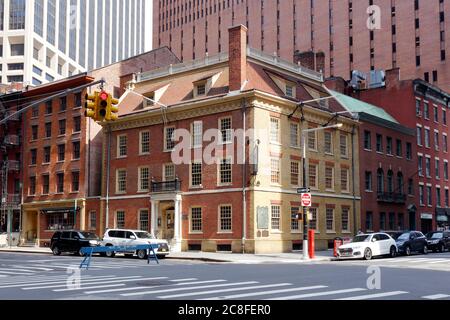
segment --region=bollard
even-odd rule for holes
[[[314,240],[315,234],[315,230],[308,230],[308,239],[309,239],[308,243],[309,255],[310,259],[314,259],[315,257],[315,238]]]
[[[338,256],[337,252],[340,245],[341,246],[343,244],[343,240],[340,238],[335,238],[334,241],[334,257],[337,257]]]

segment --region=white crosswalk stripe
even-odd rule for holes
[[[450,298],[450,295],[444,294],[437,294],[433,295],[425,296],[422,297],[423,299],[434,300]]]
[[[29,287],[41,285],[46,285],[55,284],[66,283],[67,279],[67,275],[65,278],[56,280],[47,280],[49,281],[42,280],[38,282],[32,283],[27,283],[27,282],[15,284],[5,285],[1,285],[0,288],[2,289],[6,288],[25,287]],[[86,279],[82,279],[79,281],[90,281],[94,280],[97,281],[105,279],[104,277],[95,277],[95,279],[90,278]],[[115,279],[115,276],[111,276],[114,277]]]
[[[129,276],[125,277],[113,277],[109,278],[97,279],[93,278],[86,280],[80,279],[80,283],[84,284],[87,283],[92,284],[111,283],[124,282],[142,280],[144,279],[140,276]],[[62,283],[51,285],[47,285],[45,284],[41,286],[30,286],[22,289],[25,290],[29,290],[50,289],[55,288],[66,287],[67,285],[65,281],[64,283]],[[158,279],[159,279],[163,277],[159,277]]]
[[[331,295],[336,295],[344,293],[348,293],[361,291],[365,291],[368,289],[360,288],[354,288],[350,289],[336,290],[331,291],[319,292],[307,294],[288,296],[278,297],[271,299],[263,299],[266,300],[293,300],[305,298],[309,298],[322,296]]]
[[[106,288],[111,287],[116,287],[125,286],[125,284],[121,283],[117,283],[119,284],[107,284],[84,287],[74,288],[56,289],[52,291],[57,292],[61,292],[76,291],[90,289]]]
[[[327,286],[324,286],[321,285],[317,286],[303,287],[284,289],[265,291],[261,291],[249,293],[233,295],[216,297],[199,299],[197,300],[220,300],[235,299],[253,297],[257,296],[274,294],[290,292],[311,290],[327,288]]]
[[[395,291],[391,292],[388,292],[372,294],[356,296],[342,298],[336,299],[333,300],[363,300],[374,299],[378,298],[389,297],[399,295],[403,295],[408,293],[409,292],[401,291]]]

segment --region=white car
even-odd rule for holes
[[[170,253],[170,249],[167,240],[155,238],[153,235],[146,231],[139,230],[123,229],[110,229],[105,232],[103,239],[101,243],[102,246],[129,246],[149,244],[158,244],[158,249],[154,250],[158,258],[163,258]],[[136,253],[139,258],[143,259],[147,258],[147,250],[137,250],[137,252],[131,251],[133,252],[126,252],[125,255],[132,255]],[[115,252],[107,252],[105,256],[111,257],[115,257]]]
[[[374,233],[372,234],[361,234],[354,237],[350,243],[339,246],[337,253],[338,258],[353,258],[355,259],[362,258],[366,260],[369,260],[376,256],[390,255],[388,256],[393,257],[397,256],[398,249],[395,241],[392,237],[385,233]]]

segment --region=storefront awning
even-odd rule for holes
[[[450,208],[436,208],[436,212],[437,216],[450,216]]]
[[[74,207],[65,207],[63,208],[48,208],[42,209],[39,211],[43,214],[57,214],[70,213],[74,213]],[[80,207],[78,207],[76,209],[78,213],[80,211]]]

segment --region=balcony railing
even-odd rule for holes
[[[388,192],[384,193],[378,193],[377,196],[377,201],[380,202],[393,203],[402,204],[406,203],[406,196],[405,194],[397,193],[391,193]]]
[[[7,161],[8,171],[20,171],[20,162],[16,160],[9,160]],[[3,167],[6,163],[6,161],[2,161],[4,162],[0,162],[0,165],[3,169]]]
[[[20,136],[16,135],[6,135],[4,139],[4,144],[8,146],[19,146],[20,144]]]
[[[17,114],[17,111],[9,110],[7,111],[5,111],[2,118],[8,118],[9,121],[18,121],[20,120],[20,116],[21,115]]]
[[[172,181],[157,182],[153,181],[151,183],[151,192],[154,193],[173,192],[180,191],[181,189],[181,181],[179,180],[174,180]]]
[[[8,207],[12,207],[14,208],[19,206],[21,202],[21,199],[20,194],[9,194],[5,196],[2,196],[1,199],[1,203],[2,205],[6,205]]]

